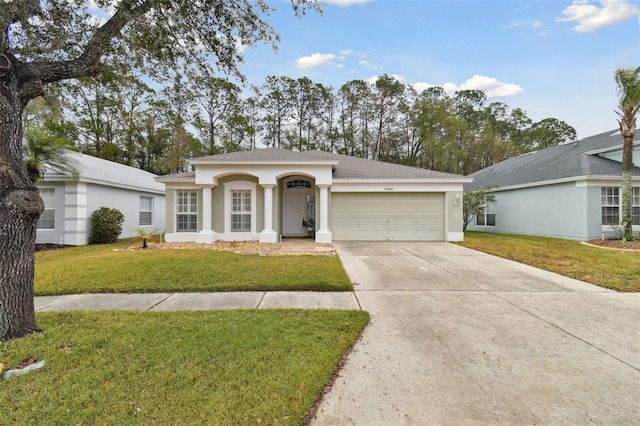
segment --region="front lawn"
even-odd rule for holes
[[[335,256],[271,256],[245,255],[224,251],[188,249],[176,250],[127,250],[131,243],[127,241],[113,245],[94,245],[39,252],[36,254],[35,295],[47,295],[89,293],[180,292],[235,291],[351,291],[352,286],[339,258]]]
[[[579,242],[552,238],[466,231],[464,238],[463,246],[557,273],[569,277],[585,281],[603,287],[625,292],[640,292],[640,251],[626,251],[612,250],[584,245]]]
[[[233,310],[228,311],[168,312],[72,312],[38,313],[36,319],[45,332],[0,344],[0,362],[5,369],[16,368],[23,360],[45,360],[44,368],[2,382],[0,389],[0,425],[49,424],[119,425],[142,424],[168,425],[305,424],[315,402],[368,321],[368,313],[360,311],[311,310]]]

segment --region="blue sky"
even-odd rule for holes
[[[531,0],[527,1],[507,0],[328,0],[323,15],[311,12],[299,19],[294,16],[286,0],[270,1],[277,10],[267,19],[281,36],[278,54],[263,46],[246,49],[242,69],[251,84],[262,84],[267,75],[283,75],[294,78],[305,77],[336,89],[346,82],[355,79],[369,80],[383,74],[393,75],[404,83],[422,90],[430,85],[443,86],[452,93],[458,88],[481,89],[490,96],[489,102],[497,101],[521,108],[535,121],[550,117],[562,120],[575,127],[580,138],[603,132],[617,127],[615,108],[617,104],[616,86],[613,77],[616,67],[640,67],[640,0]]]

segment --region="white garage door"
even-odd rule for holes
[[[332,193],[331,198],[332,222],[332,232],[333,240],[340,241],[444,241],[444,193]]]

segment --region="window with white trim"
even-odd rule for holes
[[[232,205],[231,214],[231,232],[251,232],[252,217],[251,212],[251,208],[252,190],[231,190]]]
[[[480,227],[495,227],[496,222],[495,207],[495,202],[485,197],[484,201],[483,212],[476,215],[476,225]]]
[[[177,193],[177,213],[176,218],[177,228],[177,232],[197,232],[197,220],[198,198],[196,190],[179,190]]]
[[[44,203],[44,209],[40,216],[37,226],[38,229],[55,229],[55,188],[40,188],[40,195]]]
[[[619,188],[615,187],[601,187],[601,211],[602,225],[608,225],[615,226],[620,224],[620,203]]]
[[[257,215],[256,207],[257,199],[257,184],[249,181],[238,180],[225,183],[224,186],[224,232],[228,234],[234,234],[232,238],[240,240],[254,237],[253,233],[256,233],[257,223],[256,217]]]
[[[632,225],[640,225],[640,188],[634,187],[632,190]]]
[[[154,201],[153,197],[145,196],[140,196],[139,203],[139,226],[152,225],[153,223],[153,213]]]
[[[617,226],[621,224],[622,206],[621,188],[617,187],[601,187],[601,218],[603,226]],[[632,187],[632,223],[636,225],[640,224],[640,187]]]

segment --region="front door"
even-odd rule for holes
[[[314,192],[312,182],[306,179],[291,179],[285,183],[283,202],[283,228],[285,237],[302,237],[311,236],[315,228],[314,213],[315,206],[314,199]]]
[[[303,223],[306,219],[307,212],[306,211],[306,194],[302,192],[287,192],[285,196],[285,236],[302,236],[306,235],[306,228]]]

